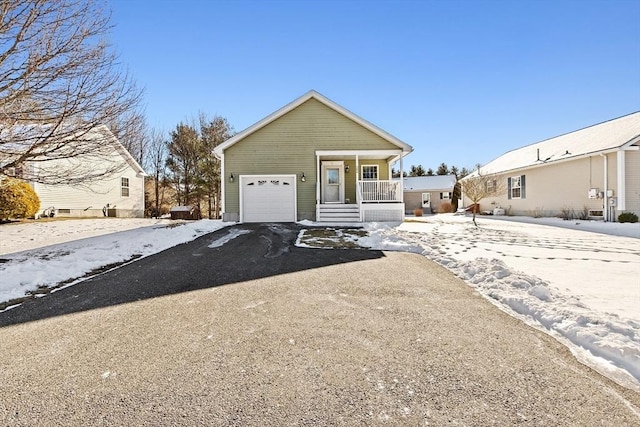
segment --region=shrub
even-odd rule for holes
[[[575,218],[575,213],[573,209],[565,206],[561,208],[560,218],[564,219],[565,220],[570,220],[574,218]]]
[[[27,182],[12,178],[8,178],[0,181],[0,219],[4,220],[12,218],[27,218],[32,217],[39,211],[40,203],[39,198],[33,189]]]
[[[627,222],[632,223],[637,223],[639,219],[637,215],[635,213],[629,212],[623,212],[625,213],[621,213],[618,217],[618,222],[623,223]]]
[[[544,209],[541,207],[537,207],[530,211],[530,216],[534,218],[540,218],[544,216]]]
[[[450,213],[454,212],[454,208],[452,204],[449,202],[444,202],[440,204],[439,209],[439,213]]]
[[[588,207],[584,206],[583,209],[576,214],[578,219],[583,220],[588,220],[589,218],[589,211]]]
[[[413,212],[416,217],[419,217],[423,216],[423,209],[419,208],[417,208],[413,210]]]

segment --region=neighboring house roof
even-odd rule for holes
[[[99,132],[108,137],[111,143],[115,146],[117,150],[132,168],[136,173],[142,176],[148,176],[142,167],[122,144],[108,128],[106,125],[103,124],[96,127],[95,131]]]
[[[480,170],[484,173],[499,173],[557,162],[589,155],[613,151],[636,144],[640,141],[640,111],[569,133],[535,143],[506,153],[485,165]],[[476,175],[477,171],[471,175]]]
[[[103,138],[114,146],[116,150],[136,173],[142,176],[148,176],[142,167],[116,137],[106,125],[100,124],[89,131],[83,138]],[[2,139],[2,147],[5,153],[0,150],[0,159],[4,153],[14,155],[22,153],[31,148],[33,141],[29,139],[15,142],[11,141],[12,135],[12,130],[17,127],[10,127],[6,128],[0,128],[0,139]],[[29,137],[35,139],[40,135],[46,134],[51,126],[48,125],[23,125],[19,127],[20,133],[26,130]]]
[[[404,179],[404,191],[426,191],[445,190],[452,189],[455,185],[457,180],[455,175],[436,175],[432,176],[406,177]]]
[[[187,206],[175,206],[170,209],[170,212],[190,212],[194,210],[194,207],[189,205],[185,205]]]
[[[378,127],[337,104],[314,90],[313,89],[256,123],[221,144],[214,149],[214,154],[220,158],[224,150],[279,118],[301,105],[312,98],[350,119],[391,143],[402,149],[404,155],[409,154],[414,148]]]

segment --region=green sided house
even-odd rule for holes
[[[254,222],[293,222],[301,220],[311,220],[329,222],[402,221],[404,213],[402,180],[392,180],[391,167],[399,161],[399,170],[403,170],[403,158],[413,150],[410,146],[316,92],[312,90],[216,147],[214,153],[222,162],[222,201],[224,221]]]

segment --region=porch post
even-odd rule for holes
[[[321,177],[320,160],[320,156],[316,154],[316,164],[317,162],[316,169],[316,205],[320,204],[320,181]]]
[[[402,203],[404,200],[404,192],[403,194],[404,186],[404,179],[403,174],[404,176],[403,165],[403,156],[401,152],[400,159],[400,193],[402,198],[401,199]]]
[[[359,177],[359,170],[360,172],[359,165],[359,155],[357,154],[356,153],[355,158],[356,180],[356,185],[358,185]]]

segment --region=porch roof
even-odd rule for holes
[[[356,158],[365,160],[378,159],[382,159],[387,160],[390,164],[395,162],[408,153],[401,150],[317,150],[315,155],[323,160],[351,160]]]

